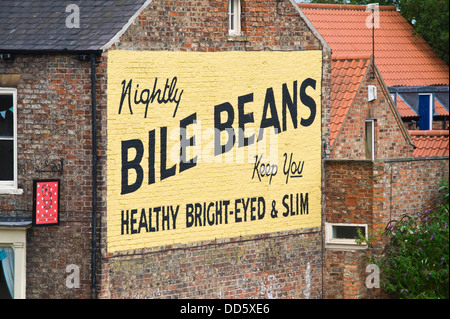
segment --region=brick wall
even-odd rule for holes
[[[432,122],[432,129],[435,130],[448,130],[449,128],[449,117],[447,116],[448,117],[437,120],[435,118]]]
[[[27,298],[91,298],[91,263],[92,165],[90,68],[89,63],[76,61],[72,55],[49,54],[45,55],[17,55],[16,60],[0,63],[0,74],[21,74],[18,90],[18,179],[23,195],[0,195],[0,216],[32,216],[32,179],[57,178],[61,180],[60,226],[32,228],[27,232]],[[98,202],[99,222],[102,254],[98,260],[98,287],[100,297],[199,297],[320,298],[322,281],[321,233],[318,228],[189,244],[181,247],[161,247],[155,250],[131,251],[117,255],[105,255],[106,214],[106,69],[107,52],[98,60],[97,77],[97,107],[99,169]],[[228,38],[226,0],[196,2],[155,0],[131,26],[114,48],[144,50],[204,51],[251,50],[322,50],[321,46],[289,1],[242,1],[244,38]],[[324,52],[322,106],[329,105],[329,81],[330,67],[329,52]],[[64,160],[64,171],[60,173],[36,173],[35,165],[50,160]],[[80,268],[80,289],[66,288],[66,267],[73,264]],[[329,108],[322,107],[322,133],[328,136]]]
[[[168,248],[164,250],[155,250],[144,253],[131,252],[119,254],[103,265],[102,271],[106,288],[100,293],[102,298],[262,298],[317,298],[321,296],[321,265],[320,236],[313,230],[306,233],[294,232],[280,234],[274,237],[260,236],[222,240],[206,243],[199,243],[178,249]]]
[[[353,223],[357,224],[370,222],[367,212],[372,209],[373,192],[372,169],[372,163],[369,161],[333,161],[331,160],[326,163],[325,169],[326,177],[326,208],[327,206],[325,221],[331,223]]]
[[[124,34],[117,43],[117,48],[131,48],[141,50],[217,51],[238,50],[296,50],[319,49],[318,41],[302,19],[297,11],[289,0],[272,0],[268,1],[256,0],[241,0],[242,18],[241,28],[245,37],[228,37],[228,0],[204,1],[169,1],[155,0],[149,5]]]
[[[99,298],[128,298],[132,297],[147,298],[320,298],[322,281],[321,233],[319,228],[200,242],[188,244],[139,249],[113,253],[106,253],[106,217],[104,211],[102,219],[102,263],[99,287]],[[304,23],[290,1],[242,1],[242,29],[244,37],[228,38],[227,1],[180,2],[156,0],[152,2],[128,29],[112,49],[210,52],[236,50],[292,50],[309,49],[322,50],[321,45]],[[329,86],[330,59],[328,52],[324,52],[322,127],[324,135],[328,132],[328,124]]]
[[[391,220],[395,220],[400,218],[405,214],[412,214],[422,212],[436,206],[438,198],[438,191],[440,179],[448,178],[449,174],[448,159],[433,158],[413,158],[415,159],[395,160],[374,163],[374,175],[375,179],[374,190],[374,216],[381,215],[385,218],[380,219],[380,224],[384,225]]]
[[[368,258],[373,254],[379,254],[387,242],[385,238],[378,236],[378,232],[385,227],[390,220],[397,220],[405,214],[411,215],[435,207],[437,200],[440,180],[449,177],[448,158],[422,159],[406,158],[404,159],[390,159],[375,161],[335,160],[328,160],[325,167],[326,177],[326,206],[325,221],[331,223],[355,223],[368,225],[369,233],[375,236],[375,241],[369,250],[352,250],[326,249],[325,256],[324,298],[379,298],[384,296],[378,289],[366,289],[365,282],[367,276],[366,267],[369,263]]]
[[[18,136],[18,186],[24,193],[20,195],[0,195],[0,216],[12,216],[31,217],[33,204],[33,179],[41,179],[56,178],[61,180],[60,205],[60,224],[56,226],[32,227],[27,234],[27,298],[90,298],[91,213],[92,209],[91,94],[90,63],[76,61],[73,55],[58,55],[18,55],[14,61],[0,62],[0,74],[21,74],[17,90]],[[66,287],[66,267],[72,263],[80,268],[80,289],[70,289]],[[41,165],[47,160],[51,161],[64,159],[64,169],[62,173],[38,173],[35,167]],[[99,92],[105,83],[103,69],[99,67],[97,76]],[[100,92],[97,98],[101,106],[103,96]]]
[[[325,170],[325,176],[326,182],[325,186],[326,210],[324,222],[331,223],[362,224],[372,224],[373,188],[373,178],[372,163],[369,161],[350,161],[340,160],[334,161],[326,161]],[[324,298],[331,299],[358,298],[361,294],[364,283],[362,280],[365,268],[367,253],[363,250],[350,250],[346,251],[342,250],[326,249],[325,254]]]

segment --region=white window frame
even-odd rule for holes
[[[433,123],[434,105],[434,98],[432,93],[420,93],[417,95],[422,96],[428,96],[429,98],[429,121],[428,126],[429,124],[429,129],[427,130],[432,130],[433,128]],[[419,107],[419,114],[420,112],[420,105]]]
[[[229,0],[228,5],[228,18],[229,16],[228,23],[229,35],[232,36],[240,36],[241,34],[241,1],[239,0]],[[232,13],[232,7],[234,8],[234,10]],[[232,25],[234,25],[234,28],[232,28]],[[232,2],[234,5],[232,6]]]
[[[0,194],[22,194],[22,190],[18,189],[18,179],[17,156],[17,137],[18,139],[17,132],[17,88],[4,88],[0,87],[0,95],[5,95],[9,94],[13,96],[13,149],[14,147],[13,154],[13,181],[0,181]],[[4,138],[0,137],[0,140],[7,140]]]
[[[29,226],[17,227],[6,226],[0,225],[0,247],[4,246],[8,246],[14,249],[14,299],[26,299],[26,233]]]
[[[325,223],[325,247],[329,249],[344,250],[363,250],[369,248],[366,242],[359,244],[357,244],[355,239],[345,238],[333,238],[333,227],[346,226],[359,227],[365,229],[365,234],[366,240],[368,237],[368,224],[358,224],[336,223]]]
[[[373,119],[367,119],[366,121],[365,119],[365,124],[364,128],[365,132],[365,146],[367,142],[367,136],[366,132],[367,132],[366,128],[366,124],[369,123],[370,123],[371,127],[371,133],[372,137],[371,142],[371,158],[368,160],[375,160],[375,120]]]

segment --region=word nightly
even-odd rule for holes
[[[173,116],[174,118],[178,109],[184,89],[180,91],[176,88],[177,82],[177,77],[174,77],[169,85],[169,79],[167,79],[163,90],[157,88],[158,82],[158,78],[155,78],[152,90],[146,89],[142,89],[139,93],[139,84],[137,84],[134,90],[134,94],[132,94],[132,84],[133,80],[131,79],[127,83],[126,79],[122,81],[122,91],[118,114],[121,114],[124,102],[127,102],[130,113],[133,114],[132,103],[132,95],[134,95],[134,100],[133,98],[134,105],[145,104],[145,113],[144,118],[147,118],[149,104],[154,102],[156,100],[159,104],[176,103],[176,105]]]

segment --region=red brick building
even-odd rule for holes
[[[84,0],[74,6],[62,1],[42,2],[26,1],[18,2],[0,1],[0,19],[5,22],[0,28],[0,235],[0,249],[3,273],[13,274],[14,280],[0,277],[0,296],[20,298],[356,298],[377,296],[379,292],[365,287],[365,259],[372,251],[354,245],[346,236],[357,226],[371,232],[403,213],[409,213],[428,207],[436,191],[436,183],[448,173],[448,153],[414,159],[414,135],[409,135],[391,98],[381,72],[371,56],[366,54],[333,56],[325,38],[293,0],[260,0],[168,1],[162,0],[98,1]],[[298,52],[300,56],[319,53],[320,63],[300,59],[294,62],[303,66],[320,65],[320,76],[314,84],[319,87],[320,115],[320,192],[319,225],[276,231],[264,231],[232,236],[133,248],[133,238],[124,250],[108,251],[112,240],[108,230],[114,222],[108,214],[111,192],[108,167],[115,164],[108,156],[114,118],[110,117],[112,96],[116,93],[109,72],[117,51],[141,54],[159,53],[161,61],[172,53],[209,53],[241,52],[240,60],[253,59],[252,53]],[[299,92],[299,101],[306,101],[311,88],[285,84],[283,93],[284,127],[289,128],[296,115],[292,108],[296,99],[285,93]],[[58,199],[57,220],[38,224],[39,197],[46,203]],[[117,228],[133,233],[133,225],[149,229],[145,213],[119,220]],[[250,94],[239,99],[236,115],[243,124],[251,123],[253,115],[243,111]],[[126,96],[138,106],[145,98],[144,90],[130,93],[125,81],[121,93],[126,106]],[[164,103],[174,99],[175,87],[167,83],[158,96]],[[149,130],[144,148],[158,155],[153,163],[163,166]],[[139,74],[147,72],[134,59],[126,69]],[[260,65],[262,78],[267,75],[263,69],[275,59],[267,59]],[[244,69],[236,71],[236,82],[248,72]],[[187,186],[194,194],[198,187],[193,180]],[[15,261],[14,272],[5,263],[13,257]],[[212,190],[220,180],[220,175],[209,185]],[[127,156],[122,156],[122,163],[134,164]],[[182,189],[173,189],[170,196],[177,197]],[[145,172],[150,171],[151,156],[147,156],[149,165]],[[266,108],[275,105],[267,98]],[[213,73],[207,63],[203,70]],[[150,69],[145,77],[153,77]],[[217,83],[210,79],[209,86]]]
[[[434,130],[448,130],[449,108],[449,67],[432,49],[423,38],[416,36],[413,32],[413,27],[394,6],[379,6],[375,8],[375,27],[372,29],[372,9],[362,5],[314,4],[299,3],[300,8],[329,45],[335,55],[365,55],[374,53],[376,63],[392,98],[404,122],[407,129]]]
[[[368,57],[334,57],[332,61],[331,92],[330,158],[325,161],[325,207],[324,228],[326,255],[324,298],[375,298],[384,297],[378,289],[368,289],[364,282],[370,271],[366,270],[369,255],[381,252],[384,241],[379,236],[370,250],[366,245],[357,245],[353,238],[357,228],[362,228],[365,235],[376,235],[389,221],[398,219],[405,214],[412,214],[423,211],[433,206],[440,180],[448,178],[448,133],[438,131],[434,134],[443,134],[443,138],[427,140],[421,137],[424,131],[411,134],[406,130],[383,82],[377,67],[372,68],[372,59]],[[368,90],[377,90],[375,99]]]
[[[358,227],[366,235],[376,235],[389,221],[399,219],[402,215],[421,212],[433,206],[440,180],[448,178],[448,131],[432,130],[408,131],[412,117],[418,120],[418,103],[406,102],[408,97],[413,100],[423,93],[431,93],[435,101],[433,126],[442,127],[442,119],[448,116],[448,108],[439,101],[448,99],[448,68],[422,39],[415,41],[409,25],[393,7],[379,7],[379,25],[374,30],[366,25],[371,13],[366,6],[315,4],[300,3],[300,8],[321,34],[333,51],[331,67],[330,122],[330,136],[327,150],[329,157],[325,164],[325,207],[324,226],[326,267],[324,298],[378,298],[382,296],[380,290],[366,287],[365,280],[370,272],[367,268],[369,256],[382,252],[385,239],[377,237],[371,249],[364,245],[357,245],[354,239]],[[392,49],[401,44],[402,50]],[[373,48],[372,31],[375,35]]]
[[[9,293],[15,298],[315,298],[322,298],[322,233],[319,227],[198,242],[175,247],[167,246],[114,253],[107,252],[107,145],[108,55],[113,50],[200,52],[249,51],[319,51],[322,56],[321,128],[328,135],[329,77],[330,71],[329,48],[321,42],[321,36],[305,22],[303,15],[293,1],[208,1],[196,2],[152,0],[116,1],[91,1],[85,0],[69,6],[64,1],[20,3],[0,0],[0,18],[2,22],[0,41],[0,93],[2,97],[1,120],[9,120],[0,139],[2,172],[0,186],[0,245],[5,254],[16,261],[13,276],[15,280]],[[56,223],[37,225],[40,196],[45,202],[59,198]],[[41,193],[40,188],[49,187],[52,195]],[[40,185],[35,182],[52,179],[52,184]],[[2,280],[3,289],[12,283]]]

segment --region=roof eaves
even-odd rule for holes
[[[312,3],[298,3],[299,8],[323,9],[338,10],[366,10],[368,6],[364,5],[338,4],[332,4]],[[395,11],[398,9],[394,6],[379,6],[379,10],[388,11]]]
[[[296,0],[289,0],[295,9],[300,15],[314,35],[322,44],[325,49],[329,52],[332,53],[331,47],[329,45],[325,40],[320,33],[316,28],[313,23],[309,20],[305,14],[301,9],[299,5],[294,1]]]
[[[439,136],[437,135],[448,136],[449,134],[449,130],[408,130],[409,134],[413,136]]]
[[[121,29],[121,30],[114,35],[107,43],[100,48],[101,50],[105,51],[109,49],[114,43],[118,41],[121,36],[122,36],[135,20],[141,13],[153,0],[146,0],[145,2],[135,13]]]
[[[330,146],[330,151],[332,151],[339,137],[346,122],[349,113],[352,108],[355,101],[355,98],[359,92],[361,88],[362,83],[369,73],[372,59],[368,64],[363,67],[366,69],[364,73],[358,85],[358,87],[356,91],[353,96],[352,101],[348,109],[336,135],[331,145]],[[366,59],[367,61],[367,56],[366,58],[362,57],[356,57],[356,59]],[[338,59],[340,60],[345,60],[345,58],[344,57]],[[339,60],[335,57],[331,58],[334,60]]]
[[[0,49],[0,54],[4,53],[17,54],[65,54],[65,53],[69,54],[73,53],[78,54],[101,54],[103,50],[92,48],[87,49],[81,48],[77,49],[16,49],[12,50],[6,49]]]

